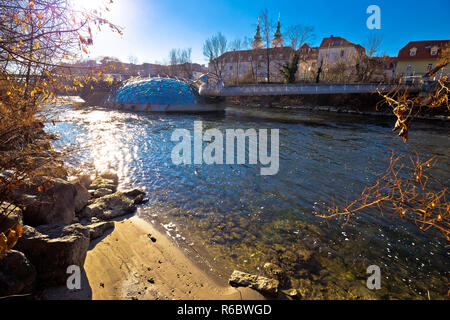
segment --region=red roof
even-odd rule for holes
[[[427,41],[411,41],[404,47],[399,51],[398,58],[401,59],[415,60],[416,59],[436,59],[440,58],[442,49],[444,47],[450,45],[450,40],[431,40]],[[431,49],[434,47],[438,47],[439,49],[436,55],[431,55]],[[416,54],[412,57],[410,53],[413,48],[417,48]]]
[[[330,37],[326,38],[323,39],[320,48],[342,47],[354,47],[358,50],[362,52],[365,52],[365,48],[358,44],[355,44],[341,37],[337,37],[332,35]]]
[[[327,37],[329,38],[324,38],[320,46],[322,48],[334,47],[349,46],[355,46],[355,44],[341,37],[336,37],[332,35],[333,36]]]
[[[236,51],[232,51],[226,52],[217,59],[221,60],[226,59],[226,62],[230,62],[230,58],[233,58],[234,61],[239,58],[242,61],[250,61],[256,57],[260,55],[265,56],[267,53],[267,49],[262,48],[260,49],[242,50]],[[272,48],[269,48],[269,54],[274,56],[273,60],[289,60],[294,51],[292,47],[276,47]],[[282,59],[279,59],[280,55],[284,55]]]

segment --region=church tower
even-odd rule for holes
[[[258,17],[258,22],[256,34],[254,38],[254,40],[252,44],[252,48],[255,49],[261,49],[263,46],[262,38],[260,34],[260,22]]]
[[[272,47],[275,48],[279,47],[283,47],[283,41],[282,37],[280,19],[280,14],[279,16],[276,33],[274,34],[274,38],[272,41]]]

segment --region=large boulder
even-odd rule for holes
[[[85,174],[83,175],[78,176],[77,180],[87,189],[88,189],[92,182],[90,175]]]
[[[88,191],[80,181],[74,181],[72,183],[75,188],[74,204],[75,208],[75,212],[78,212],[82,210],[88,204],[91,197],[90,193]]]
[[[283,285],[287,284],[289,279],[288,278],[284,271],[278,266],[272,263],[265,263],[263,267],[265,273],[268,277],[276,279]]]
[[[235,270],[232,274],[229,280],[229,284],[233,286],[240,286],[249,287],[258,291],[264,294],[275,296],[278,294],[279,281],[275,279],[271,279],[264,277],[250,274]]]
[[[31,226],[36,226],[50,224],[70,224],[75,217],[76,199],[79,194],[75,185],[67,181],[60,179],[51,179],[39,178],[34,181],[32,185],[28,186],[24,193],[19,194],[15,202],[25,207],[24,214],[24,223]]]
[[[15,248],[25,254],[36,268],[38,280],[46,286],[57,285],[65,285],[67,278],[67,268],[72,265],[83,267],[90,241],[89,229],[79,224],[71,225],[47,225],[36,228],[25,226],[23,235],[19,240]]]
[[[128,197],[133,198],[133,199],[141,195],[144,196],[146,195],[146,193],[143,189],[139,188],[136,188],[128,190],[121,192]]]
[[[18,224],[23,225],[23,214],[22,210],[14,205],[11,204],[6,202],[0,202],[0,232],[3,232],[13,227]]]
[[[114,192],[118,191],[117,190],[119,179],[117,175],[118,174],[110,173],[104,173],[94,179],[88,188],[91,192],[100,189],[108,189],[113,191]]]
[[[132,213],[136,210],[136,206],[134,204],[132,200],[131,200],[121,192],[116,192],[116,193],[109,195],[96,199],[89,205],[80,213],[80,218],[89,219],[93,217],[96,217],[102,220],[109,220]]]
[[[13,250],[5,254],[4,258],[0,258],[0,297],[24,294],[30,293],[33,290],[36,278],[36,271],[34,267],[22,252]]]
[[[90,195],[91,194],[93,198],[100,198],[110,194],[113,194],[114,192],[113,190],[105,188],[98,188],[100,189],[92,190],[90,191]]]
[[[100,178],[112,180],[116,186],[117,184],[118,186],[119,179],[118,175],[112,172],[107,172],[100,174]]]
[[[98,238],[103,236],[107,231],[113,229],[115,225],[114,226],[114,222],[110,221],[105,221],[103,222],[99,222],[91,224],[86,226],[89,230],[90,239],[91,241]]]
[[[143,189],[139,188],[136,188],[128,190],[122,192],[123,194],[133,200],[134,204],[137,205],[143,204],[149,201],[146,197],[145,199],[146,192]]]

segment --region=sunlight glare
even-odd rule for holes
[[[101,0],[72,0],[72,6],[77,10],[89,11],[101,8],[104,8],[105,6],[109,1]]]

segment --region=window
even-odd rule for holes
[[[344,49],[343,51],[342,49],[340,54],[341,58],[344,57],[344,52],[345,54]]]
[[[263,56],[261,54],[259,57],[259,60],[262,60],[263,58]]]
[[[417,50],[417,48],[413,47],[415,48],[410,49],[410,56],[416,56]]]
[[[280,54],[280,58],[281,60],[284,59],[284,55],[282,54]]]
[[[231,72],[233,70],[233,66],[230,66],[229,69]]]
[[[224,57],[223,62],[224,63],[228,62],[227,61]]]
[[[438,47],[434,46],[436,47],[432,47],[431,50],[431,55],[433,56],[437,55],[438,51]]]
[[[230,63],[234,62],[233,61],[233,57],[230,58]]]
[[[412,69],[412,65],[410,64],[409,63],[406,67],[406,71],[411,71]]]

